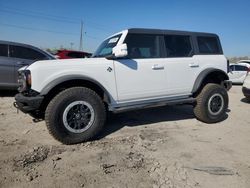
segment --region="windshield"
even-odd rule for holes
[[[108,55],[111,55],[112,54],[112,50],[114,46],[115,47],[119,40],[121,36],[121,34],[114,36],[109,38],[106,40],[101,44],[93,55],[92,57],[104,57]]]

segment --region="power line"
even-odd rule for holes
[[[96,40],[103,40],[103,37],[102,39],[98,37],[92,36],[85,33],[85,35],[88,39],[89,38]]]
[[[13,11],[23,12],[27,13],[27,12],[38,15],[38,14],[43,16],[55,18],[60,19],[72,21],[73,19],[73,21],[77,19],[80,19],[78,18],[68,17],[55,15],[49,14],[44,14],[44,12],[30,10],[24,9],[10,8],[12,7],[1,6],[1,8],[7,10],[5,9]]]
[[[30,13],[23,13],[10,10],[4,10],[0,8],[0,11],[3,12],[7,13],[20,15],[32,18],[36,17],[34,18],[37,18],[47,20],[58,22],[60,22],[72,24],[77,24],[80,22],[76,21],[71,21],[54,18],[51,18],[46,16],[42,16]]]
[[[21,29],[29,30],[34,31],[38,31],[52,33],[67,35],[79,36],[78,35],[80,34],[76,33],[72,33],[57,31],[52,30],[48,30],[36,28],[23,26],[11,24],[3,23],[0,22],[0,25],[8,27],[11,27]],[[85,33],[85,37],[90,38],[96,40],[103,40],[97,37],[86,34]]]
[[[23,26],[11,24],[1,23],[0,21],[0,24],[4,26],[17,28],[22,29],[30,30],[35,31],[39,31],[53,33],[68,35],[79,35],[76,33],[70,33],[57,31],[49,30],[40,29],[36,28]]]
[[[72,24],[79,24],[79,22],[82,19],[77,18],[60,16],[48,14],[43,14],[45,13],[29,10],[19,9],[15,9],[7,7],[3,7],[3,5],[0,9],[2,13],[3,12],[11,14],[15,14],[24,16],[32,18],[35,17],[41,19],[48,20],[52,21],[61,22]],[[104,26],[87,20],[86,22],[85,20],[85,25],[87,25],[92,28],[99,30],[110,32],[114,32],[112,30],[108,29]],[[75,21],[78,20],[80,20],[79,21]]]

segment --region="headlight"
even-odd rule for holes
[[[31,88],[31,75],[29,70],[22,70],[18,72],[18,86],[19,84],[18,90],[19,92],[23,92]]]

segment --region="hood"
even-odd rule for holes
[[[37,68],[44,68],[46,67],[47,69],[52,68],[57,68],[64,67],[64,68],[68,67],[72,67],[83,66],[83,64],[88,65],[95,65],[101,63],[100,59],[104,59],[102,58],[79,58],[75,59],[63,59],[49,60],[45,60],[37,61],[32,64],[28,67],[28,69],[32,69],[36,67]]]
[[[26,70],[29,66],[30,65],[25,65],[27,66],[24,66],[18,69],[18,71],[21,71]]]

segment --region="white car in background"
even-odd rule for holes
[[[230,64],[230,70],[228,74],[230,81],[232,81],[232,83],[237,84],[243,84],[244,81],[248,72],[250,71],[250,64],[248,68],[248,66],[243,64],[238,63],[236,64]]]
[[[247,74],[246,78],[243,84],[242,91],[245,97],[250,100],[250,74]]]

